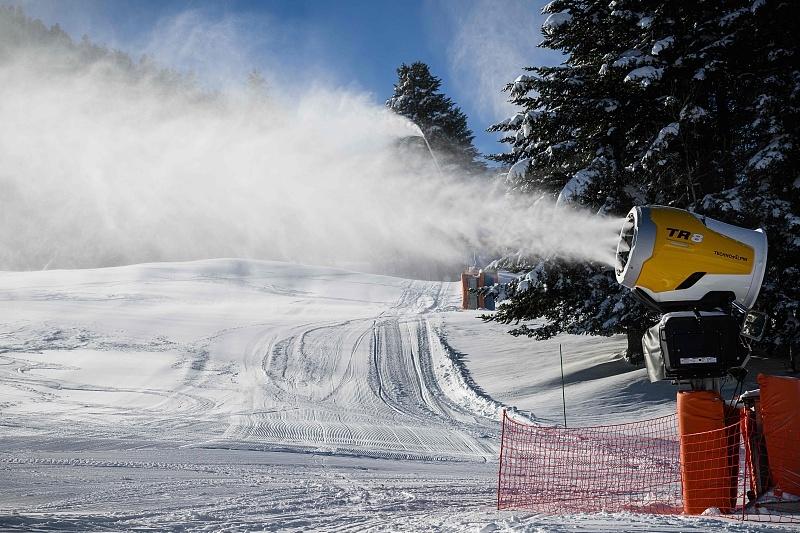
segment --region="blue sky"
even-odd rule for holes
[[[397,67],[402,62],[425,61],[443,81],[443,90],[466,112],[476,137],[476,145],[484,154],[505,150],[485,128],[514,112],[500,91],[503,85],[520,74],[522,66],[558,63],[559,55],[536,47],[540,39],[541,7],[545,2],[529,0],[268,0],[189,0],[185,1],[143,0],[0,0],[1,4],[21,5],[30,16],[40,18],[47,24],[58,23],[76,39],[85,34],[95,41],[126,51],[136,58],[144,52],[176,68],[195,70],[209,85],[242,78],[252,68],[260,69],[271,83],[288,87],[320,83],[368,93],[377,103],[390,97]]]

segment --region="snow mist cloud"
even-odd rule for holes
[[[545,2],[530,0],[510,0],[499,4],[491,0],[476,0],[465,5],[461,3],[443,3],[444,15],[453,23],[453,37],[446,44],[452,74],[459,89],[467,94],[484,121],[495,122],[515,113],[514,106],[508,102],[508,93],[502,92],[503,88],[522,73],[525,66],[558,65],[563,59],[560,53],[536,47],[542,38],[541,25],[547,17],[540,12]]]
[[[59,55],[39,50],[8,58],[0,63],[0,249],[0,270],[93,267],[153,261],[227,257],[273,259],[431,277],[441,275],[443,266],[458,268],[476,251],[521,250],[526,253],[612,262],[619,222],[506,195],[486,181],[439,173],[428,156],[399,142],[416,134],[415,126],[385,110],[368,95],[332,88],[271,89],[265,96],[238,89],[211,96],[184,90],[167,90],[159,80],[144,78],[134,82],[98,64],[90,68],[68,69]]]

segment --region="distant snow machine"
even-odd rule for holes
[[[490,286],[498,282],[498,274],[494,271],[479,269],[476,267],[469,267],[463,271],[461,275],[462,293],[462,309],[478,309],[495,310],[495,297],[491,294],[483,294],[478,291],[481,287],[485,287]]]

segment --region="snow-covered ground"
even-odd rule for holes
[[[564,335],[545,341],[533,341],[528,338],[515,338],[506,333],[510,326],[483,322],[476,319],[482,312],[447,313],[443,318],[448,344],[458,353],[464,354],[465,364],[478,387],[490,397],[506,405],[515,406],[543,425],[563,424],[563,416],[559,344],[563,353],[565,393],[568,425],[602,425],[657,417],[673,413],[675,406],[675,388],[667,382],[650,384],[644,369],[633,367],[622,359],[627,342],[623,335],[612,338]]]
[[[416,281],[285,263],[236,260],[214,260],[189,263],[153,264],[94,270],[0,273],[0,529],[73,530],[161,529],[186,530],[364,530],[658,531],[759,530],[769,527],[697,518],[620,515],[549,517],[494,511],[500,409],[512,404],[543,423],[559,422],[561,415],[558,343],[563,345],[569,423],[592,424],[657,416],[672,411],[674,389],[647,384],[643,370],[633,370],[618,359],[624,340],[568,337],[537,343],[505,335],[505,326],[477,321],[477,313],[458,311],[459,284]]]

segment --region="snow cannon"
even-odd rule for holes
[[[617,246],[615,274],[620,284],[633,290],[636,296],[662,315],[659,322],[647,328],[642,341],[642,350],[650,382],[670,380],[680,388],[677,397],[677,416],[682,467],[701,457],[702,466],[682,468],[682,486],[684,514],[699,514],[711,506],[728,513],[734,509],[738,472],[729,465],[738,464],[738,445],[733,456],[726,445],[716,445],[714,439],[724,442],[731,438],[728,428],[731,415],[721,395],[722,379],[729,374],[742,386],[751,350],[747,339],[760,340],[766,324],[766,315],[752,310],[761,288],[767,260],[767,239],[762,229],[748,230],[680,209],[661,206],[633,207],[626,217]]]
[[[651,381],[672,380],[679,385],[687,384],[694,390],[718,390],[720,378],[735,368],[743,368],[749,357],[749,345],[739,339],[760,340],[766,324],[766,314],[750,310],[759,294],[765,271],[767,252],[766,234],[760,229],[751,230],[731,225],[679,209],[661,206],[640,206],[630,211],[621,230],[616,256],[616,278],[620,284],[633,290],[637,297],[662,315],[660,321],[647,329],[642,341],[644,356]]]
[[[736,305],[745,311],[752,308],[759,294],[765,271],[767,256],[767,238],[762,229],[752,230],[735,226],[680,209],[662,206],[636,206],[628,214],[621,231],[616,253],[616,278],[620,284],[633,290],[637,297],[659,312],[712,310]]]

